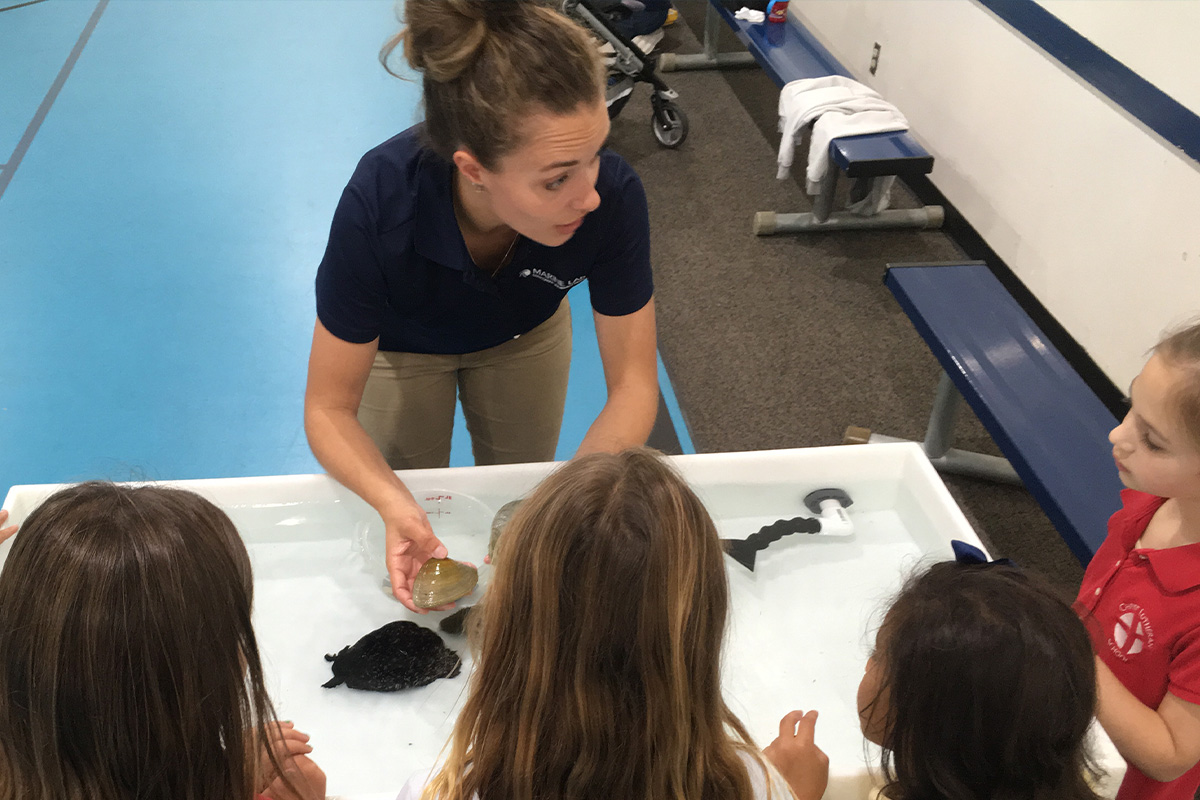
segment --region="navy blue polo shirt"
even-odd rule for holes
[[[643,308],[653,294],[649,249],[649,221],[644,189],[636,173],[618,154],[602,151],[596,189],[602,201],[565,244],[550,248],[520,236],[510,262],[494,277],[477,268],[471,260],[455,216],[452,197],[452,166],[422,145],[420,124],[375,147],[361,159],[335,210],[327,248],[316,277],[317,315],[327,330],[344,341],[364,344],[378,337],[380,350],[459,355],[492,347],[531,330],[552,316],[570,288],[586,280],[593,309],[603,315],[624,316]]]

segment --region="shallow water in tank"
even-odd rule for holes
[[[761,747],[775,738],[780,718],[791,709],[818,709],[817,742],[831,758],[831,779],[826,798],[866,798],[871,782],[855,704],[856,689],[883,609],[906,575],[927,562],[951,557],[950,539],[981,543],[916,445],[892,444],[677,457],[672,460],[702,498],[724,538],[743,538],[780,519],[811,515],[802,500],[811,490],[833,485],[850,493],[853,535],[846,537],[793,534],[758,552],[753,572],[726,557],[732,605],[723,658],[725,698]],[[414,620],[433,629],[448,612],[415,615],[393,600],[385,583],[382,522],[366,504],[324,475],[177,482],[208,497],[230,514],[246,541],[255,571],[255,624],[270,689],[280,715],[311,735],[315,758],[328,775],[328,795],[367,799],[393,797],[409,776],[437,762],[464,697],[472,663],[464,637],[443,637],[465,660],[459,677],[392,694],[321,688],[332,674],[324,658],[392,620]],[[492,516],[505,502],[526,495],[555,465],[545,464],[402,472],[451,556],[480,566],[480,586],[460,603],[475,603],[490,581],[491,567],[484,565]],[[4,500],[16,523],[57,486],[18,486]],[[1119,781],[1121,763],[1105,740],[1101,758]]]
[[[411,773],[435,762],[463,699],[470,668],[470,655],[463,637],[443,637],[465,660],[460,677],[390,695],[320,688],[331,672],[323,657],[393,619],[414,619],[433,628],[445,612],[417,617],[390,598],[382,566],[382,523],[343,504],[306,504],[265,529],[239,524],[248,541],[256,575],[255,623],[279,713],[311,734],[316,758],[328,774],[330,793],[353,795],[395,792]],[[785,537],[757,555],[754,572],[727,558],[732,610],[723,658],[727,699],[761,746],[773,739],[781,716],[793,708],[820,710],[819,741],[834,763],[834,773],[861,774],[865,752],[853,700],[871,640],[872,617],[899,584],[900,576],[924,559],[930,547],[914,536],[896,510],[876,507],[888,487],[846,486],[857,503],[850,511],[856,532],[846,539],[799,534]],[[810,515],[793,487],[731,484],[699,487],[723,537],[741,539],[778,520]],[[490,578],[491,568],[483,564],[493,512],[510,496],[485,500],[451,490],[421,493],[441,500],[425,503],[433,528],[455,557],[481,566],[480,587],[460,604],[474,603]]]

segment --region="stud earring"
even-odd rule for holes
[[[473,181],[472,185],[475,191],[480,192],[484,192],[484,186],[480,183],[474,183]]]

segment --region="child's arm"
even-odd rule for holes
[[[1180,699],[1169,692],[1156,710],[1142,703],[1126,688],[1101,659],[1096,657],[1098,695],[1097,718],[1122,756],[1154,780],[1166,782],[1179,778],[1200,760],[1200,706]]]

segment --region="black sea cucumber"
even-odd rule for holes
[[[333,688],[343,683],[353,689],[386,692],[427,685],[439,678],[454,678],[461,672],[461,659],[457,653],[447,647],[437,633],[409,621],[395,621],[365,635],[354,644],[344,648],[335,655],[326,655],[325,659],[332,663],[333,678],[324,684],[323,688]]]

